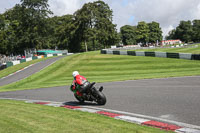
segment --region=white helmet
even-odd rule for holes
[[[78,71],[74,71],[72,74],[73,77],[75,77],[80,74],[79,73]]]

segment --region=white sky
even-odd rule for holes
[[[159,23],[160,23],[161,27],[162,27],[163,35],[165,35],[171,30],[177,26],[181,20],[189,20],[200,19],[200,0],[104,0],[110,7],[113,11],[113,18],[114,24],[117,24],[117,29],[119,30],[121,26],[128,24],[129,25],[136,25],[140,21],[144,21],[148,22],[155,21]],[[50,9],[53,11],[54,15],[58,15],[59,16],[67,14],[73,14],[76,10],[81,8],[82,7],[84,3],[95,1],[96,0],[49,0]],[[6,9],[12,8],[15,4],[20,3],[20,0],[0,0],[0,13],[4,13]]]

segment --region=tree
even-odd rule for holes
[[[143,22],[138,22],[136,33],[137,35],[137,42],[140,43],[140,42],[144,44],[147,44],[145,43],[149,42],[149,32],[150,32],[148,24],[146,22],[142,21]]]
[[[18,28],[15,28],[17,41],[15,42],[18,47],[18,50],[22,55],[24,51],[24,49],[31,48],[37,48],[37,49],[41,48],[45,48],[48,43],[48,40],[46,40],[46,36],[48,35],[48,29],[47,20],[48,16],[51,12],[49,11],[47,1],[49,0],[21,0],[21,4],[14,5],[16,6],[6,12],[5,13],[6,19],[13,21],[18,21],[19,25],[18,24]]]
[[[69,49],[69,45],[71,45],[71,43],[74,33],[75,26],[74,25],[74,19],[73,15],[66,15],[62,16],[59,17],[57,16],[51,18],[48,20],[50,23],[50,28],[52,28],[52,32],[50,34],[49,39],[51,39],[51,42],[54,46],[59,48],[60,49]]]
[[[126,26],[122,26],[120,29],[121,36],[122,42],[124,45],[132,45],[136,44],[136,26],[124,25]]]
[[[76,41],[79,40],[80,47],[82,50],[84,47],[86,52],[88,49],[89,48],[94,49],[98,48],[99,49],[103,47],[106,47],[114,44],[118,41],[116,27],[117,26],[112,23],[112,11],[107,4],[100,0],[95,2],[85,4],[82,8],[74,13],[75,19],[75,24],[76,30],[75,35]],[[102,44],[103,45],[98,45],[98,43]],[[80,49],[75,49],[78,50]]]
[[[16,41],[17,43],[16,33],[19,23],[17,20],[10,20],[6,19],[5,15],[3,14],[1,14],[0,17],[0,53],[3,54],[10,55],[8,54],[17,53],[20,51],[17,48]]]
[[[47,4],[48,0],[21,0],[21,3],[16,5],[12,8],[6,11],[4,14],[0,15],[0,53],[11,54],[23,54],[25,49],[36,49],[55,48],[64,49],[68,48],[72,52],[77,52],[91,50],[95,50],[107,47],[111,45],[117,44],[120,40],[119,34],[117,33],[116,26],[112,22],[112,11],[107,4],[100,0],[91,3],[87,3],[79,10],[74,13],[74,15],[65,15],[60,17],[56,16],[51,18],[48,16],[53,13],[48,9],[49,5]]]
[[[162,31],[159,25],[159,23],[153,21],[152,23],[148,23],[149,29],[149,42],[152,43],[156,43],[158,40],[159,42],[162,41]]]
[[[190,42],[192,39],[192,35],[193,31],[192,30],[192,26],[191,21],[180,21],[180,23],[178,27],[176,29],[175,36],[182,41],[186,42]]]
[[[176,28],[169,32],[168,37],[167,35],[166,39],[179,39],[184,42],[196,41],[198,41],[194,39],[197,38],[198,38],[198,33],[199,31],[197,27],[197,32],[195,32],[196,27],[195,29],[194,26],[195,28],[195,24],[193,24],[193,26],[191,21],[180,21],[180,23]],[[194,20],[193,23],[195,23]],[[197,33],[196,35],[194,34]]]
[[[193,31],[193,35],[192,40],[195,42],[200,42],[200,20],[193,20],[193,29],[192,27]]]
[[[175,34],[176,30],[174,28],[173,30],[169,31],[168,35],[166,37],[167,40],[176,39],[177,39],[175,36]]]

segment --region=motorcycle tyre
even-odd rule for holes
[[[100,105],[105,105],[106,103],[106,99],[105,95],[101,92],[100,91],[96,91],[97,99],[97,101],[96,102]]]

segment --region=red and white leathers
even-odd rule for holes
[[[82,96],[82,93],[79,91],[83,88],[82,87],[84,84],[85,83],[87,82],[87,79],[84,77],[80,75],[76,75],[74,78],[73,82],[70,89],[72,90],[70,91],[73,91],[76,95],[81,96]]]

